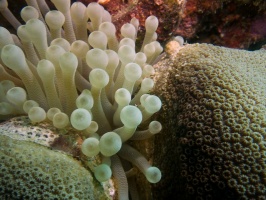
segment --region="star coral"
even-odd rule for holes
[[[26,115],[33,125],[29,127],[40,127],[44,122],[53,126],[59,135],[58,139],[47,145],[50,149],[57,145],[58,149],[69,153],[82,161],[86,168],[90,159],[97,158],[97,166],[89,166],[95,177],[99,182],[107,182],[112,175],[118,186],[117,192],[118,199],[129,199],[129,195],[139,195],[128,186],[126,172],[138,168],[150,183],[158,183],[162,177],[159,169],[151,164],[146,158],[129,144],[129,140],[140,140],[148,138],[161,131],[161,122],[155,121],[151,117],[161,109],[161,101],[157,96],[149,94],[155,84],[151,78],[154,73],[152,64],[162,52],[162,48],[157,39],[156,30],[158,26],[158,19],[154,16],[148,17],[145,22],[146,31],[142,47],[136,53],[135,42],[138,32],[138,21],[135,17],[121,28],[121,40],[116,37],[116,29],[112,22],[110,14],[100,5],[96,3],[90,3],[87,7],[78,1],[70,6],[70,1],[52,0],[57,10],[52,12],[44,1],[27,1],[28,5],[21,12],[21,16],[26,25],[21,25],[9,11],[7,1],[1,0],[0,11],[9,21],[17,31],[17,35],[11,35],[7,29],[0,27],[0,47],[1,51],[0,74],[0,119],[7,119],[20,115]],[[73,191],[66,189],[67,193],[74,198],[83,199],[100,199],[100,197],[90,197],[89,192],[80,196]],[[6,182],[1,189],[3,198],[17,198],[8,187]],[[57,187],[55,192],[50,195],[54,198],[65,198],[57,192],[62,189]],[[26,198],[28,186],[21,192],[16,194],[20,198]],[[47,198],[39,189],[37,198]],[[29,140],[39,143],[35,136],[29,136]],[[77,151],[69,152],[70,146],[77,146]],[[74,165],[73,170],[80,170],[78,166],[69,160]],[[38,147],[33,145],[30,155]],[[61,156],[51,152],[51,156]],[[134,181],[134,175],[131,179],[131,186]],[[67,178],[65,173],[62,182]],[[4,154],[8,151],[3,147]],[[13,154],[15,149],[9,149]],[[79,136],[73,138],[72,134]],[[16,147],[16,141],[12,146]],[[26,143],[22,143],[23,149]],[[22,119],[27,121],[27,117]]]
[[[153,188],[155,199],[169,199],[174,195],[179,199],[265,199],[266,175],[266,140],[266,51],[262,49],[254,52],[231,49],[204,44],[193,44],[182,47],[173,40],[166,47],[167,54],[155,67],[157,71],[155,78],[155,91],[162,100],[163,104],[159,118],[164,126],[163,133],[155,137],[155,161],[166,176]]]
[[[70,156],[59,152],[53,151],[43,146],[38,145],[32,142],[12,139],[10,136],[0,135],[0,139],[1,149],[0,154],[1,164],[0,168],[1,180],[0,193],[1,199],[50,199],[108,199],[101,190],[100,187],[93,183],[93,178],[90,172],[81,165],[82,164]]]

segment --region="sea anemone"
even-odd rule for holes
[[[139,49],[135,46],[139,25],[138,19],[134,18],[128,23],[121,27],[122,38],[118,39],[116,35],[116,29],[111,19],[111,15],[99,3],[90,3],[87,7],[79,1],[70,5],[70,0],[52,0],[57,10],[50,11],[44,0],[36,1],[27,1],[28,5],[21,12],[21,16],[25,23],[23,26],[8,9],[7,0],[0,0],[0,11],[17,31],[17,36],[10,33],[5,27],[0,27],[0,48],[1,52],[0,67],[0,118],[5,120],[19,115],[27,115],[34,126],[46,120],[59,130],[72,130],[78,131],[80,136],[83,140],[80,151],[88,158],[96,156],[105,161],[92,169],[97,180],[101,182],[108,180],[112,175],[119,186],[127,183],[124,167],[124,162],[129,168],[136,166],[146,177],[149,182],[156,183],[161,180],[161,173],[159,169],[153,166],[135,149],[131,145],[130,140],[137,140],[146,139],[159,132],[162,128],[160,122],[153,120],[153,115],[161,109],[161,101],[157,96],[149,94],[154,84],[151,77],[154,73],[153,64],[162,51],[162,47],[156,40],[157,36],[155,32],[158,26],[158,19],[154,16],[148,17],[145,23],[146,32],[143,44]],[[128,187],[124,185],[123,187],[118,187],[118,199],[128,199]]]

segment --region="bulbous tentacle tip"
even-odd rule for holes
[[[117,37],[115,26],[112,22],[111,15],[102,6],[95,2],[86,6],[79,2],[70,5],[70,0],[52,0],[57,10],[52,12],[43,0],[27,1],[32,7],[28,6],[22,10],[21,15],[26,24],[18,28],[19,41],[4,28],[0,28],[0,38],[1,60],[4,65],[0,67],[0,116],[8,117],[19,114],[28,115],[29,119],[37,128],[49,123],[57,132],[59,139],[52,144],[53,148],[67,152],[71,145],[76,145],[75,155],[77,159],[83,159],[97,160],[97,167],[89,166],[94,173],[96,179],[101,182],[106,182],[113,176],[117,181],[119,199],[129,199],[128,184],[125,172],[128,168],[123,164],[136,165],[143,174],[149,163],[140,153],[136,153],[145,164],[135,161],[134,155],[127,155],[132,158],[128,162],[118,154],[129,140],[146,139],[153,136],[161,130],[161,124],[151,120],[154,113],[159,111],[162,102],[156,96],[148,94],[153,91],[154,83],[152,77],[156,73],[152,65],[162,52],[162,48],[157,39],[156,31],[159,20],[153,15],[146,20],[146,34],[142,47],[136,47],[137,35],[139,28],[139,21],[135,17],[121,28],[121,38]],[[159,172],[148,172],[151,183],[159,181]],[[0,1],[0,8],[5,9],[7,1]],[[7,85],[6,79],[12,83]],[[75,143],[69,143],[68,138]],[[137,152],[128,147],[133,153]],[[137,48],[144,49],[138,52]],[[78,141],[75,136],[79,137]]]

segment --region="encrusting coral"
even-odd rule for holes
[[[161,101],[157,96],[149,94],[155,84],[151,77],[155,72],[151,65],[162,52],[162,46],[156,41],[157,35],[158,19],[154,16],[148,17],[145,24],[146,32],[142,46],[136,54],[135,41],[137,36],[139,23],[135,17],[121,28],[121,41],[116,38],[116,29],[111,20],[111,15],[100,5],[96,3],[90,3],[87,7],[79,1],[70,5],[70,0],[52,0],[57,10],[50,11],[44,0],[32,1],[27,1],[29,6],[22,9],[21,16],[26,25],[22,25],[8,9],[7,0],[0,0],[0,11],[17,31],[17,35],[10,34],[4,27],[0,27],[0,48],[1,52],[0,67],[0,118],[6,120],[12,117],[22,115],[27,116],[32,124],[30,128],[38,127],[45,123],[51,124],[56,129],[59,136],[55,143],[62,143],[59,150],[66,151],[68,145],[79,147],[80,151],[66,152],[81,160],[86,168],[90,167],[99,182],[107,182],[112,176],[116,183],[118,199],[129,199],[129,193],[134,196],[139,196],[134,189],[134,177],[128,187],[126,172],[138,167],[150,183],[158,183],[162,177],[159,169],[151,164],[144,156],[131,146],[129,140],[140,140],[149,138],[158,133],[162,127],[160,122],[152,120],[152,115],[161,109]],[[60,155],[56,152],[46,153],[47,149],[39,148],[34,144],[30,145],[26,142],[18,142],[6,137],[12,136],[5,132],[2,141],[9,141],[9,146],[1,146],[2,157],[6,162],[0,166],[1,174],[5,171],[11,157],[22,156],[16,153],[18,146],[21,145],[23,149],[30,148],[28,155],[40,150],[39,154],[33,155],[42,158],[42,153],[55,158]],[[69,189],[67,185],[55,184],[49,198],[57,198],[62,199],[66,195],[75,199],[101,199],[101,197],[91,195],[92,188],[83,194]],[[11,188],[18,189],[15,182],[1,184],[0,197],[8,199],[27,199],[29,194],[27,185],[14,193]],[[9,173],[15,173],[19,166],[24,172],[35,176],[28,167],[22,166],[17,165],[9,169]],[[35,193],[37,199],[45,199],[47,194],[35,185]],[[64,159],[73,166],[73,170],[86,170],[69,158]],[[28,140],[41,144],[35,135],[29,135]],[[68,171],[64,171],[64,175],[59,175],[60,181],[66,182]],[[89,166],[88,162],[93,158],[97,158],[96,166]],[[90,177],[88,172],[83,174],[72,172],[75,176]],[[31,184],[30,179],[18,182],[23,185]],[[73,180],[82,184],[88,184],[82,180]],[[53,142],[45,146],[54,148]],[[36,168],[40,167],[41,160],[36,163]],[[61,195],[59,186],[64,188]],[[21,117],[21,121],[28,119]],[[86,185],[84,190],[91,186]],[[73,135],[79,135],[73,139]],[[71,140],[67,144],[63,142]],[[35,164],[33,159],[31,163]]]
[[[266,76],[266,51],[262,49],[254,52],[231,49],[204,44],[192,44],[181,47],[176,41],[171,41],[165,48],[167,53],[164,58],[154,66],[156,70],[154,92],[161,98],[163,105],[158,119],[162,122],[164,129],[155,139],[154,163],[158,165],[165,177],[153,187],[155,199],[170,199],[174,194],[177,199],[256,199],[260,200],[265,199],[266,185]]]
[[[100,185],[95,183],[91,174],[87,169],[82,166],[80,162],[68,155],[60,152],[52,151],[47,147],[25,140],[17,140],[3,134],[0,137],[0,143],[1,147],[0,156],[1,163],[0,172],[1,176],[0,185],[0,193],[1,199],[21,199],[22,196],[25,199],[50,199],[108,199],[108,195],[104,194]],[[15,121],[18,125],[19,120]]]

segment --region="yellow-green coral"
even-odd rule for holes
[[[93,181],[93,177],[89,171],[81,165],[82,164],[70,156],[58,151],[53,151],[46,147],[28,141],[16,140],[4,135],[0,135],[0,158],[1,162],[0,167],[0,174],[1,178],[0,183],[0,195],[2,200],[15,199],[77,199],[88,199],[92,200],[97,199],[111,199],[110,197],[106,196],[99,185]]]
[[[157,64],[156,85],[155,91],[163,101],[163,109],[159,117],[164,126],[163,133],[155,139],[155,160],[165,176],[157,186],[155,192],[156,199],[167,199],[175,193],[177,198],[191,197],[191,199],[226,199],[230,198],[237,199],[265,199],[266,176],[265,172],[266,160],[266,76],[266,50],[252,52],[231,49],[204,44],[187,45],[179,49],[175,42],[170,42],[167,47],[169,54]],[[176,48],[172,48],[176,44]]]

